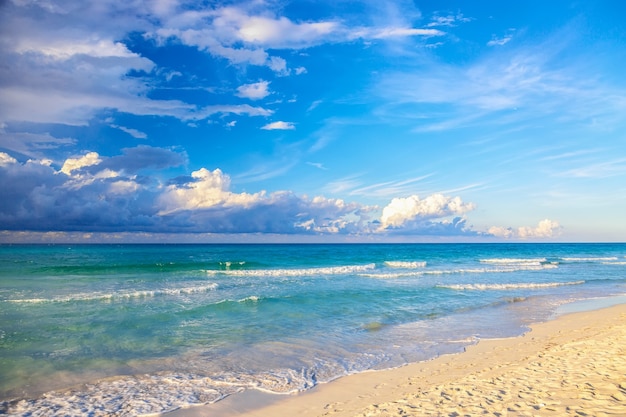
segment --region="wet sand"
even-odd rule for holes
[[[236,395],[215,404],[187,409],[167,414],[168,417],[191,417],[202,416],[229,417],[233,416],[258,417],[294,416],[302,417],[393,416],[568,416],[626,416],[626,303],[612,307],[564,315],[554,320],[532,326],[532,330],[523,336],[508,339],[484,340],[469,348],[464,353],[443,356],[431,361],[413,364],[391,370],[368,372],[345,377],[298,395],[283,396],[269,395],[251,391]]]

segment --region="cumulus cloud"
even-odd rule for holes
[[[0,152],[0,166],[6,166],[14,164],[18,163],[17,162],[17,160],[11,156],[6,153],[2,152]]]
[[[532,227],[524,226],[516,228],[496,226],[489,228],[488,233],[494,236],[509,239],[538,239],[555,237],[560,232],[562,228],[558,222],[549,219],[541,220],[536,227]]]
[[[111,232],[122,230],[129,232],[172,233],[227,233],[340,234],[359,233],[367,221],[367,213],[373,209],[357,204],[318,196],[313,199],[286,191],[249,193],[232,191],[230,177],[218,169],[212,171],[202,168],[192,172],[190,176],[159,180],[139,174],[142,170],[174,167],[186,161],[186,156],[167,149],[141,146],[122,150],[124,154],[108,157],[92,152],[68,158],[56,170],[51,161],[35,161],[19,162],[16,158],[0,151],[0,190],[4,198],[0,202],[0,222],[5,229],[18,231]]]
[[[72,175],[72,171],[80,169],[84,167],[96,165],[103,161],[100,158],[98,153],[94,152],[90,152],[85,155],[80,157],[74,158],[68,158],[64,163],[60,171],[68,175]]]
[[[415,195],[405,198],[395,198],[383,209],[381,219],[381,229],[396,229],[417,226],[429,220],[463,214],[476,208],[473,203],[463,203],[460,197],[448,197],[441,194],[435,194],[422,199]]]
[[[248,207],[256,202],[265,195],[263,193],[251,194],[244,193],[238,194],[229,191],[230,185],[230,178],[222,173],[222,171],[218,169],[209,172],[205,167],[191,173],[191,180],[182,186],[178,184],[169,185],[164,193],[160,196],[158,200],[163,209],[158,213],[163,215],[185,210],[191,210],[204,209],[218,206],[227,207],[231,206]]]
[[[293,130],[295,129],[295,125],[291,122],[278,121],[276,122],[270,123],[262,127],[261,128],[261,129],[266,130]]]
[[[322,233],[326,234],[353,233],[361,229],[368,208],[355,203],[347,203],[339,199],[330,199],[320,196],[310,199],[285,191],[270,193],[263,191],[255,193],[237,193],[230,190],[231,184],[230,177],[218,169],[211,171],[203,168],[192,173],[190,178],[170,185],[157,199],[157,206],[161,209],[156,213],[176,228],[217,233],[256,233],[260,232],[292,234],[297,233]]]
[[[261,81],[256,83],[248,84],[243,85],[237,88],[237,95],[240,97],[247,98],[253,100],[258,100],[267,97],[270,93],[268,89],[269,83],[268,81]]]
[[[7,154],[1,153],[0,158],[4,163],[0,164],[0,191],[4,198],[0,202],[0,225],[9,230],[54,231],[116,231],[120,230],[135,231],[146,228],[158,230],[159,220],[154,207],[154,196],[159,190],[158,183],[149,176],[137,175],[141,170],[176,166],[184,162],[187,156],[169,150],[144,146],[124,149],[124,154],[108,158],[92,151],[80,156],[68,158],[57,169],[50,160],[30,160],[22,162]]]

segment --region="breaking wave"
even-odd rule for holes
[[[547,262],[547,258],[493,258],[489,259],[480,259],[479,262],[481,263],[503,265],[540,265]]]
[[[568,262],[588,262],[607,261],[616,261],[619,259],[616,257],[563,257],[562,260]]]
[[[357,273],[375,269],[376,265],[373,263],[363,265],[355,265],[328,267],[310,268],[284,269],[269,269],[247,270],[206,270],[205,272],[210,275],[252,276],[289,277],[299,276],[322,275],[341,275]]]
[[[521,271],[538,271],[548,269],[553,269],[558,268],[558,265],[549,263],[541,264],[529,264],[508,265],[480,268],[469,268],[424,270],[407,272],[377,273],[359,273],[360,276],[371,278],[386,279],[391,279],[403,277],[415,277],[433,275],[447,275],[470,274],[497,273],[511,273]]]
[[[514,283],[492,284],[461,284],[437,285],[438,288],[444,288],[456,290],[476,290],[480,291],[493,290],[503,290],[526,289],[539,289],[557,287],[561,286],[580,285],[586,283],[582,279],[581,281],[559,282],[537,283]]]
[[[148,298],[160,296],[171,296],[188,295],[212,291],[217,289],[218,283],[210,283],[208,284],[178,288],[168,288],[153,290],[122,291],[110,293],[80,293],[48,298],[38,298],[12,299],[6,300],[7,302],[18,303],[58,303],[82,301],[122,300],[127,299]]]
[[[413,269],[422,268],[426,267],[427,262],[411,261],[386,261],[385,260],[384,265],[391,268],[396,268]]]

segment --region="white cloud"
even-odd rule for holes
[[[544,219],[538,223],[538,227],[522,227],[518,228],[518,233],[519,237],[523,239],[532,238],[547,238],[552,237],[559,231],[560,227],[559,223],[548,219]]]
[[[288,75],[290,71],[284,58],[270,55],[266,50],[295,49],[302,49],[327,43],[349,42],[358,39],[367,40],[418,36],[425,37],[440,36],[445,33],[433,28],[415,28],[404,25],[388,25],[369,27],[351,27],[338,20],[302,21],[294,21],[285,16],[278,15],[267,9],[261,10],[258,3],[244,6],[229,6],[199,11],[181,11],[163,20],[163,26],[154,30],[151,34],[162,43],[174,37],[187,45],[207,51],[213,55],[225,58],[234,64],[248,64],[268,67],[280,75]],[[303,67],[299,67],[294,71],[297,75],[303,73]]]
[[[111,125],[111,127],[115,128],[127,133],[137,139],[145,139],[147,138],[147,134],[136,129],[124,127],[125,126]]]
[[[60,171],[68,175],[72,175],[72,171],[78,170],[82,168],[99,164],[103,161],[102,160],[97,152],[89,152],[83,156],[76,158],[68,158],[64,163]]]
[[[536,227],[521,226],[516,229],[509,227],[494,226],[488,229],[488,233],[494,236],[509,239],[538,239],[555,237],[559,233],[562,228],[558,222],[549,219],[541,220]]]
[[[471,21],[472,19],[464,17],[461,13],[454,15],[448,15],[444,16],[440,15],[437,15],[433,17],[431,22],[426,27],[437,27],[441,26],[446,27],[452,27],[457,26],[457,22],[465,23]]]
[[[265,108],[251,106],[247,104],[241,105],[214,105],[205,107],[197,112],[189,115],[187,119],[203,119],[214,114],[230,114],[254,116],[269,116],[273,114],[273,111]]]
[[[159,204],[162,208],[158,214],[163,215],[170,214],[182,210],[193,210],[204,209],[219,206],[233,206],[248,207],[262,199],[265,193],[249,194],[245,193],[237,194],[229,191],[230,185],[230,176],[224,175],[220,169],[209,171],[205,167],[191,173],[192,180],[184,184],[184,186],[174,185],[168,186],[164,193],[159,197]]]
[[[269,83],[268,81],[260,81],[260,82],[248,84],[243,85],[237,88],[237,96],[254,100],[258,100],[267,97],[270,93],[268,89]]]
[[[476,208],[473,203],[463,203],[460,197],[448,197],[441,194],[434,194],[422,200],[416,195],[405,198],[395,198],[383,209],[381,219],[381,229],[397,228],[401,228],[416,222],[426,220],[463,214]]]
[[[266,130],[293,130],[295,129],[295,125],[291,122],[278,121],[276,122],[270,123],[262,127],[261,128],[261,129]]]
[[[258,16],[246,16],[242,14],[234,13],[232,22],[237,28],[238,38],[244,42],[276,48],[283,47],[299,47],[312,44],[321,39],[324,39],[330,34],[337,31],[339,24],[331,21],[295,23],[285,17],[280,17],[275,19]]]
[[[379,39],[403,37],[417,36],[428,37],[445,35],[445,33],[436,29],[407,28],[399,27],[389,27],[387,28],[365,28],[352,31],[352,36],[360,38],[371,39]]]
[[[11,156],[6,153],[2,152],[0,152],[0,166],[4,166],[14,164],[18,163],[17,162],[17,160]]]
[[[19,39],[13,50],[21,54],[28,53],[38,53],[50,57],[55,60],[67,60],[77,55],[84,55],[96,58],[114,57],[117,58],[141,58],[140,56],[128,50],[127,46],[120,42],[115,42],[109,39],[90,39],[86,40],[68,39],[51,39],[51,40],[23,38]],[[149,64],[149,60],[145,60],[146,69]]]
[[[502,46],[510,42],[513,38],[513,36],[516,30],[514,29],[509,29],[505,35],[501,37],[498,37],[494,35],[491,40],[486,44],[489,46]]]
[[[307,164],[321,170],[328,170],[322,163],[310,162],[306,162],[306,164]]]
[[[157,33],[160,21],[155,19],[136,2],[87,2],[63,5],[63,9],[45,7],[45,3],[8,3],[0,16],[0,25],[3,29],[4,37],[0,47],[0,60],[10,63],[2,71],[3,84],[0,88],[0,123],[15,121],[41,123],[57,123],[73,125],[86,125],[101,109],[111,109],[136,115],[172,116],[182,120],[201,119],[211,114],[211,108],[203,108],[177,100],[163,100],[151,99],[149,94],[154,87],[153,77],[161,76],[168,80],[181,72],[163,71],[151,60],[134,52],[122,41],[131,33]],[[264,50],[256,47],[248,50],[214,41],[215,47],[224,49],[217,56],[230,56],[230,61],[263,65],[268,64],[280,72],[287,72],[286,63],[282,58],[269,56]],[[174,21],[179,15],[184,22],[185,12],[179,10],[176,2],[162,0],[153,4],[152,11],[166,22]],[[213,38],[210,32],[203,32],[201,19],[210,15],[199,13],[193,22],[200,25],[200,29],[185,33],[193,44],[194,36]],[[241,114],[271,114],[269,110],[221,106],[226,110]],[[142,132],[128,130],[129,134],[141,138]],[[169,10],[172,14],[162,15],[163,10]]]
[[[488,41],[487,44],[489,46],[501,46],[506,44],[512,40],[512,36],[506,36],[502,38],[493,37],[492,40]]]

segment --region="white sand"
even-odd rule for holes
[[[305,393],[288,397],[272,396],[273,402],[268,402],[269,397],[252,393],[236,395],[217,404],[182,410],[167,416],[188,416],[302,417],[325,416],[341,417],[352,416],[567,416],[626,416],[626,304],[604,309],[570,314],[552,321],[533,326],[531,332],[517,338],[481,341],[478,345],[469,347],[465,353],[444,356],[428,362],[418,363],[392,370],[363,373],[342,378]]]

